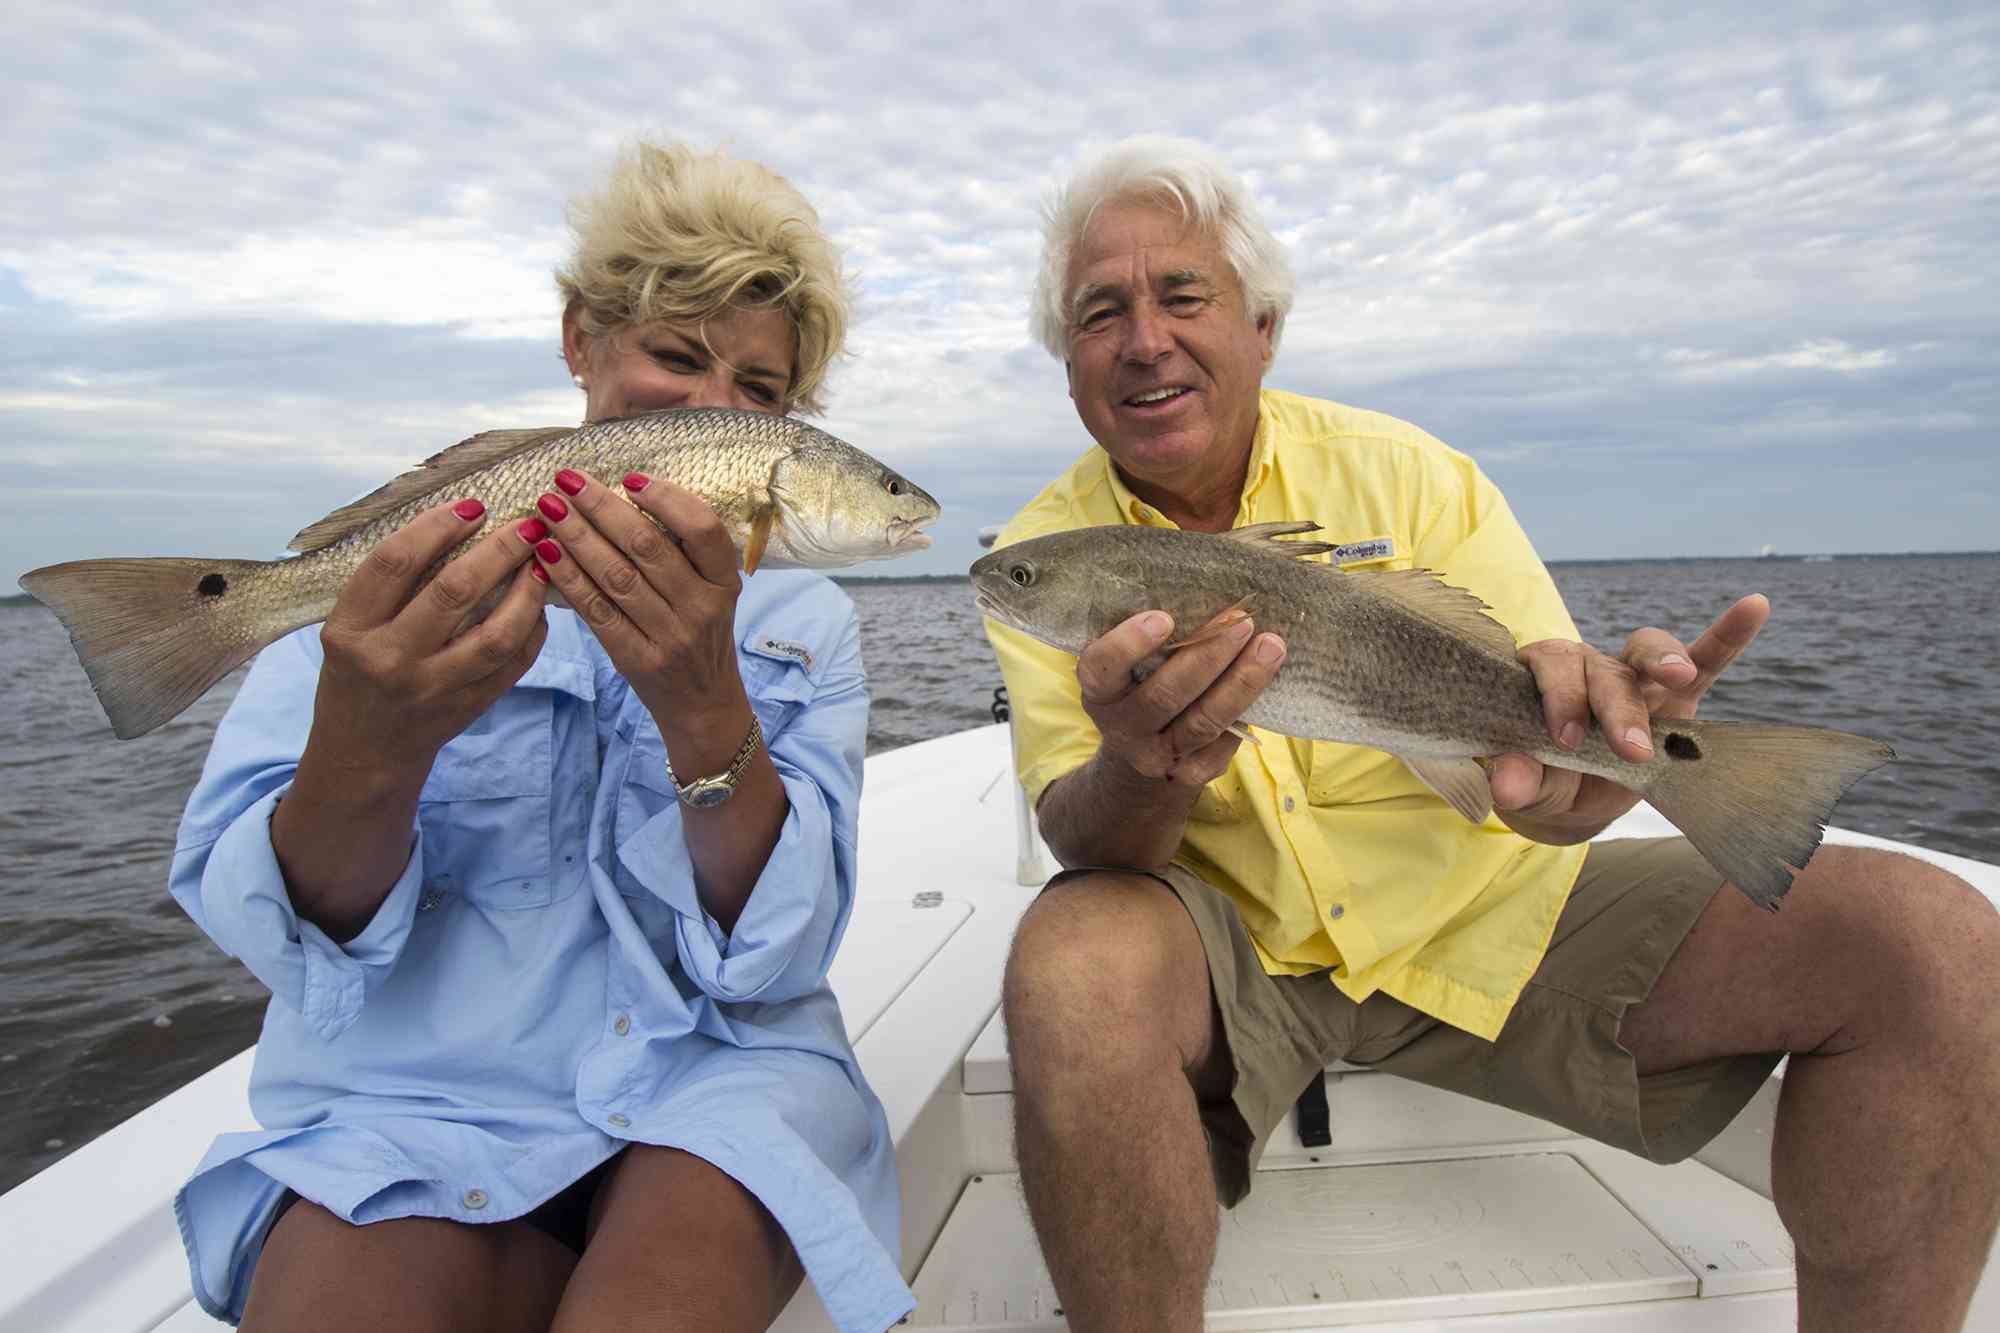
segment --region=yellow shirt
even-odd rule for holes
[[[1399,760],[1375,749],[1259,733],[1260,746],[1240,746],[1227,773],[1203,789],[1174,858],[1234,899],[1268,973],[1296,975],[1329,968],[1333,983],[1357,1002],[1381,990],[1458,1028],[1492,1039],[1543,955],[1586,848],[1552,847],[1521,838],[1494,817],[1475,827],[1422,785]],[[1345,571],[1428,568],[1481,597],[1520,643],[1578,636],[1557,591],[1500,493],[1470,459],[1394,417],[1266,389],[1235,526],[1304,517],[1320,523]],[[1093,758],[1100,738],[1081,707],[1074,658],[988,620],[987,629],[1005,677],[1020,747],[1020,778],[1032,804],[1054,780]],[[1074,527],[1123,523],[1175,526],[1129,491],[1102,449],[1093,448],[1008,523],[996,546]]]

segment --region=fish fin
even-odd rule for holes
[[[331,512],[294,536],[287,549],[303,553],[323,549],[415,500],[469,476],[497,462],[575,431],[577,426],[489,431],[469,438],[438,453],[364,497]]]
[[[1284,541],[1279,538],[1293,534],[1320,531],[1320,525],[1309,520],[1297,521],[1276,521],[1243,526],[1217,534],[1262,552],[1286,558],[1300,558],[1336,550],[1336,544],[1316,541]]]
[[[1419,781],[1472,823],[1483,823],[1492,812],[1491,789],[1485,768],[1476,760],[1469,758],[1417,758],[1399,756]]]
[[[754,574],[765,553],[777,510],[773,506],[758,509],[753,517],[743,557],[743,573]]]
[[[1225,729],[1226,734],[1232,734],[1254,747],[1261,749],[1261,741],[1251,732],[1246,724],[1238,722],[1232,724]]]
[[[260,600],[243,594],[279,562],[154,558],[89,560],[44,567],[20,577],[20,586],[55,613],[70,635],[72,644],[117,737],[127,739],[146,733],[177,716],[223,676],[286,632],[323,617],[330,605],[293,610],[301,617],[279,625],[257,619]]]
[[[1162,645],[1162,651],[1170,652],[1199,644],[1222,634],[1240,621],[1253,618],[1250,606],[1255,594],[1245,596],[1216,614],[1194,634],[1182,639],[1170,640]]]
[[[1654,719],[1653,730],[1657,758],[1649,766],[1644,796],[1723,876],[1759,907],[1772,912],[1820,844],[1827,820],[1846,790],[1863,776],[1896,757],[1891,747],[1869,738],[1829,730],[1744,723]]]
[[[1444,582],[1439,575],[1428,569],[1345,572],[1341,574],[1439,625],[1460,634],[1511,662],[1518,660],[1517,648],[1511,630],[1485,613],[1492,609],[1473,593]]]

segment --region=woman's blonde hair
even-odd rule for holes
[[[679,144],[638,143],[617,161],[602,191],[572,199],[568,216],[576,243],[573,257],[555,275],[566,309],[575,309],[582,332],[597,338],[624,326],[663,320],[696,324],[727,309],[778,309],[795,333],[794,368],[786,399],[799,411],[823,411],[822,389],[827,370],[844,343],[850,303],[836,250],[821,230],[817,213],[789,182],[760,164]]]

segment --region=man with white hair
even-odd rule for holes
[[[1066,867],[1020,923],[1003,990],[1017,1098],[1018,1155],[1032,1218],[1072,1329],[1197,1329],[1222,1204],[1242,1199],[1268,1133],[1329,1060],[1340,1057],[1530,1113],[1664,1163],[1684,1159],[1722,1130],[1790,1053],[1772,1169],[1778,1208],[1796,1243],[1802,1329],[1957,1328],[1992,1240],[2000,1191],[1999,916],[1963,881],[1910,858],[1848,847],[1823,847],[1774,915],[1757,911],[1681,839],[1588,843],[1637,798],[1610,783],[1511,754],[1490,765],[1496,820],[1470,825],[1391,756],[1358,747],[1269,736],[1250,749],[1227,731],[1283,663],[1283,639],[1245,623],[1177,652],[1138,686],[1130,670],[1187,627],[1151,611],[1113,628],[1075,660],[989,621],[1014,708],[1022,778],[1048,844]],[[1066,528],[1117,522],[1210,531],[1292,518],[1318,521],[1347,572],[1427,568],[1480,596],[1512,632],[1543,693],[1551,735],[1569,749],[1593,720],[1625,758],[1650,758],[1649,716],[1685,717],[1770,614],[1762,597],[1745,597],[1689,646],[1660,628],[1638,629],[1615,659],[1582,645],[1552,583],[1501,495],[1472,462],[1404,421],[1262,387],[1293,299],[1289,264],[1232,173],[1199,145],[1145,138],[1116,146],[1080,170],[1049,208],[1033,329],[1066,370],[1077,413],[1098,444],[1009,523],[999,545]]]

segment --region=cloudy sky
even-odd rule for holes
[[[0,171],[0,451],[16,502],[0,538],[0,588],[34,565],[105,554],[267,554],[307,521],[442,446],[481,429],[574,421],[580,405],[559,360],[551,269],[565,252],[564,200],[598,180],[620,145],[643,133],[728,145],[790,176],[819,207],[859,279],[860,315],[823,424],[906,471],[946,504],[935,550],[880,572],[962,571],[980,525],[1001,521],[1089,443],[1069,408],[1060,368],[1030,342],[1025,321],[1041,197],[1088,148],[1143,130],[1200,137],[1237,165],[1295,258],[1300,297],[1269,383],[1399,414],[1474,456],[1498,480],[1549,559],[2000,547],[2000,19],[1990,5],[1563,6],[1293,3],[1080,5],[459,4],[301,7],[13,1],[0,58],[7,105]]]

